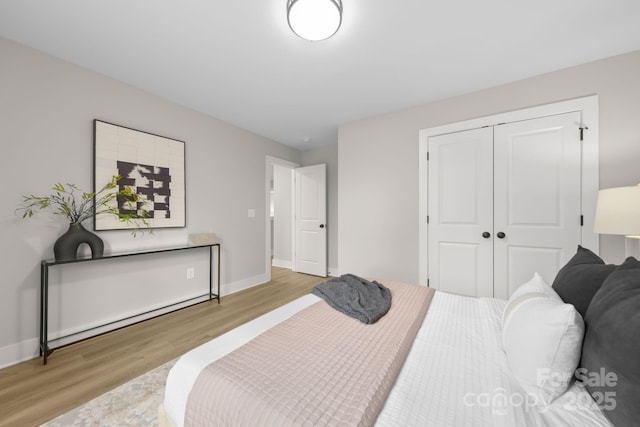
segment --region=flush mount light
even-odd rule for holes
[[[326,39],[334,35],[341,25],[342,11],[342,0],[287,0],[287,16],[289,25],[293,32],[302,38],[311,41],[318,41]]]

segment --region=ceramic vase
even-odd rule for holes
[[[89,231],[80,223],[70,223],[69,228],[65,233],[58,238],[54,245],[54,255],[56,261],[77,260],[78,249],[81,244],[87,244],[91,251],[92,258],[99,258],[103,256],[104,250],[104,243],[97,235]]]

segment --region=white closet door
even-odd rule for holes
[[[429,286],[448,292],[476,296],[493,296],[493,128],[482,128],[473,130],[429,138],[429,192],[428,196],[429,212],[429,237],[428,252]],[[483,237],[483,233],[488,233],[489,237]]]
[[[575,112],[496,126],[494,140],[495,195],[494,226],[495,298],[506,298],[537,271],[550,285],[558,270],[566,263],[581,241],[580,215],[581,211],[581,146],[579,135],[580,112]]]

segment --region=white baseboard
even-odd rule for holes
[[[39,356],[39,338],[34,338],[19,343],[13,344],[0,348],[0,369],[25,361],[30,360]]]
[[[221,293],[223,299],[225,296],[268,282],[268,277],[266,273],[262,274],[238,281],[230,283],[223,283],[221,286]]]
[[[89,324],[77,325],[70,329],[58,331],[50,331],[49,338],[49,348],[53,349],[71,343],[107,332],[145,320],[208,300],[208,296],[204,296],[194,298],[188,301],[174,303],[168,307],[148,307],[129,313],[122,313],[110,323],[106,324]],[[39,338],[33,338],[25,341],[0,348],[0,369],[6,367],[28,360],[39,357]]]
[[[338,277],[341,275],[337,267],[333,267],[329,266],[328,271],[328,276],[334,277]]]
[[[208,294],[204,295],[200,293],[194,295],[187,295],[183,298],[187,301],[173,302],[175,301],[167,301],[154,306],[144,307],[134,311],[121,313],[112,319],[106,319],[106,325],[105,322],[90,324],[77,325],[66,330],[56,331],[50,331],[48,338],[50,342],[49,346],[54,349],[61,346],[76,342],[76,341],[91,337],[146,320],[209,300]]]
[[[25,361],[35,358],[39,356],[39,338],[33,338],[15,344],[11,344],[0,348],[0,369]],[[222,300],[225,296],[268,282],[268,275],[265,273],[253,277],[230,283],[225,283],[221,284],[221,290]],[[142,320],[142,318],[137,318],[134,320],[130,318],[129,322],[133,322]],[[148,317],[162,313],[159,311]],[[173,310],[180,307],[172,307]],[[122,323],[116,326],[123,326]],[[110,325],[112,328],[117,325]],[[332,276],[331,271],[335,269],[329,269]],[[170,308],[166,311],[172,311]]]
[[[293,265],[291,260],[285,260],[277,259],[273,259],[272,261],[272,265],[276,267],[285,268],[291,269]]]
[[[285,268],[292,269],[293,266],[291,262],[289,261],[276,260],[274,259],[272,263],[274,267],[280,267]],[[334,277],[341,276],[339,275],[337,267],[332,267],[328,266],[327,276]],[[288,263],[289,264],[284,265],[284,263]]]

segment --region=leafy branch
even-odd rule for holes
[[[33,195],[23,196],[23,205],[15,211],[23,211],[22,218],[31,218],[34,214],[34,210],[52,209],[54,214],[65,216],[70,222],[79,224],[94,215],[107,214],[115,216],[120,221],[137,226],[132,233],[135,235],[138,228],[142,226],[148,229],[150,225],[147,219],[149,215],[148,211],[142,210],[138,213],[138,203],[147,204],[148,200],[141,197],[128,186],[118,189],[118,181],[123,177],[115,174],[109,182],[96,192],[85,192],[81,190],[74,184],[66,184],[56,183],[52,189],[55,193],[45,196],[39,196]],[[117,202],[124,202],[125,209],[120,209]],[[154,232],[150,228],[149,233]]]

